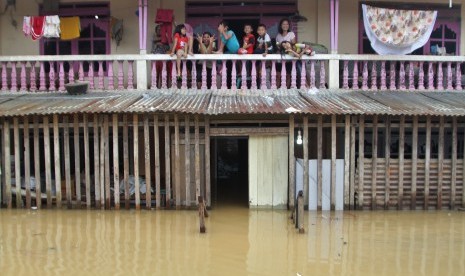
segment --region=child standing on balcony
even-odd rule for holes
[[[181,57],[186,58],[187,56],[189,41],[189,39],[186,34],[186,28],[184,24],[180,24],[176,26],[173,40],[174,40],[172,49],[170,55],[172,56],[176,55],[177,57],[176,63],[177,67],[177,80],[180,81],[181,79]]]
[[[257,31],[258,35],[257,40],[257,46],[255,50],[254,49],[254,54],[263,54],[265,57],[268,53],[272,53],[273,49],[273,47],[270,36],[267,33],[266,25],[261,23],[258,26]]]
[[[242,48],[241,48],[238,50],[238,54],[252,54],[254,50],[255,44],[255,37],[252,33],[253,29],[251,25],[252,24],[245,24],[244,26],[244,30],[243,43]]]
[[[220,34],[220,43],[218,51],[214,53],[219,54],[225,53],[232,54],[236,54],[240,48],[239,43],[235,34],[232,30],[229,30],[229,27],[227,22],[223,20],[223,21],[220,22],[218,26],[218,30]],[[226,47],[226,52],[225,50]]]

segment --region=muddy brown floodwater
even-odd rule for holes
[[[0,275],[210,275],[403,275],[465,275],[465,212],[448,211],[418,212],[305,212],[305,234],[300,234],[291,224],[288,211],[251,210],[244,208],[219,208],[211,211],[206,221],[207,234],[199,234],[197,211],[133,211],[61,210],[0,210]]]

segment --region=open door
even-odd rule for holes
[[[249,208],[287,208],[288,188],[288,136],[251,136],[249,139]]]

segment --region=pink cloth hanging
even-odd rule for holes
[[[31,35],[33,40],[35,40],[39,39],[43,36],[44,32],[45,22],[45,16],[33,16],[31,20]]]
[[[172,43],[172,27],[174,18],[174,14],[173,10],[169,9],[158,9],[156,14],[155,23],[160,24],[160,29],[161,43],[168,44]]]

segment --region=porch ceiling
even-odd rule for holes
[[[64,93],[36,94],[0,94],[0,117],[12,116],[85,113],[173,113],[213,115],[232,114],[342,114],[416,115],[465,116],[465,92],[383,92],[363,91],[349,92],[327,91],[312,92],[311,90],[237,91],[158,90],[156,91],[94,92],[85,95],[73,96]]]

